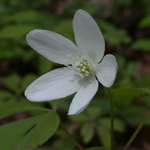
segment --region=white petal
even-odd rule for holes
[[[86,80],[83,82],[85,82],[84,84],[76,94],[74,98],[73,99],[72,103],[71,103],[68,115],[72,115],[77,114],[83,111],[88,105],[93,97],[96,93],[98,89],[98,82],[94,76],[94,74],[90,80]]]
[[[111,87],[113,84],[116,77],[116,74],[118,69],[118,65],[116,60],[114,56],[112,55],[107,55],[103,58],[102,62],[96,65],[96,71],[95,69],[96,75],[99,81],[103,86],[107,87]]]
[[[36,29],[29,32],[26,37],[27,43],[36,51],[45,57],[54,62],[61,64],[71,64],[72,62],[72,58],[70,57],[67,56],[70,55],[73,57],[75,57],[76,56],[78,52],[78,48],[71,41],[60,35],[56,33],[50,31],[44,30]]]
[[[74,32],[76,41],[78,46],[81,50],[83,53],[92,58],[94,63],[95,63],[99,62],[102,58],[104,54],[105,46],[104,39],[102,34],[97,24],[93,18],[86,12],[83,10],[78,10],[75,15],[74,17],[73,24]]]
[[[66,68],[56,69],[47,73],[40,77],[28,86],[28,87],[25,92],[25,96],[31,101],[47,101],[62,98],[72,94],[76,92],[80,87],[79,79],[78,77],[72,69],[65,67]]]

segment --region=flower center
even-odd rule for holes
[[[84,56],[77,56],[75,60],[75,64],[74,62],[72,65],[77,73],[82,77],[90,75],[88,74],[93,71],[94,65],[90,60],[90,59]]]

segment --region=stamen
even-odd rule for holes
[[[79,76],[80,75],[83,79],[84,76],[88,76],[90,72],[92,72],[94,68],[94,66],[91,60],[87,57],[83,55],[84,56],[79,55],[81,56],[77,56],[74,63],[72,65]]]

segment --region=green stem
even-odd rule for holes
[[[66,133],[70,139],[79,149],[80,150],[84,150],[84,149],[73,137],[65,127],[65,125],[61,122],[60,121],[60,125],[62,128]]]
[[[108,88],[108,91],[110,99],[110,109],[111,123],[111,150],[114,150],[114,115],[113,102],[112,96],[110,88]]]
[[[150,114],[150,110],[148,111],[147,112],[144,118],[135,131],[127,143],[123,149],[124,150],[125,150],[129,147],[136,137],[140,131],[141,129],[144,125]]]

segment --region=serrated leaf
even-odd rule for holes
[[[45,142],[54,134],[58,127],[59,123],[59,118],[57,114],[53,112],[49,112],[47,113],[41,114],[33,117],[15,122],[1,126],[0,129],[0,148],[4,150],[14,150],[15,147],[17,147],[17,150],[26,150],[29,148],[34,148],[44,143]]]
[[[149,94],[150,94],[150,90],[141,88],[142,89],[138,88],[120,88],[118,89],[112,90],[112,92],[116,100],[121,104],[129,103],[130,102],[136,98],[140,97],[138,96],[143,96]]]
[[[80,131],[83,138],[84,143],[87,143],[91,141],[94,135],[94,126],[90,123],[85,123],[85,124],[81,126],[81,130]],[[88,132],[87,133],[87,131],[88,131]]]
[[[17,102],[10,102],[5,104],[4,104],[0,106],[0,118],[3,118],[14,114],[17,113],[28,111],[33,111],[33,110],[37,111],[48,112],[49,110],[45,108],[39,106],[35,106],[37,105],[31,103]]]
[[[10,75],[7,77],[6,77],[4,81],[6,86],[13,91],[16,92],[19,90],[19,80],[20,80],[18,75],[16,74],[12,74]]]
[[[97,128],[98,134],[99,137],[101,142],[102,142],[102,144],[104,147],[109,149],[111,145],[111,137],[110,130],[102,126],[98,126]]]

